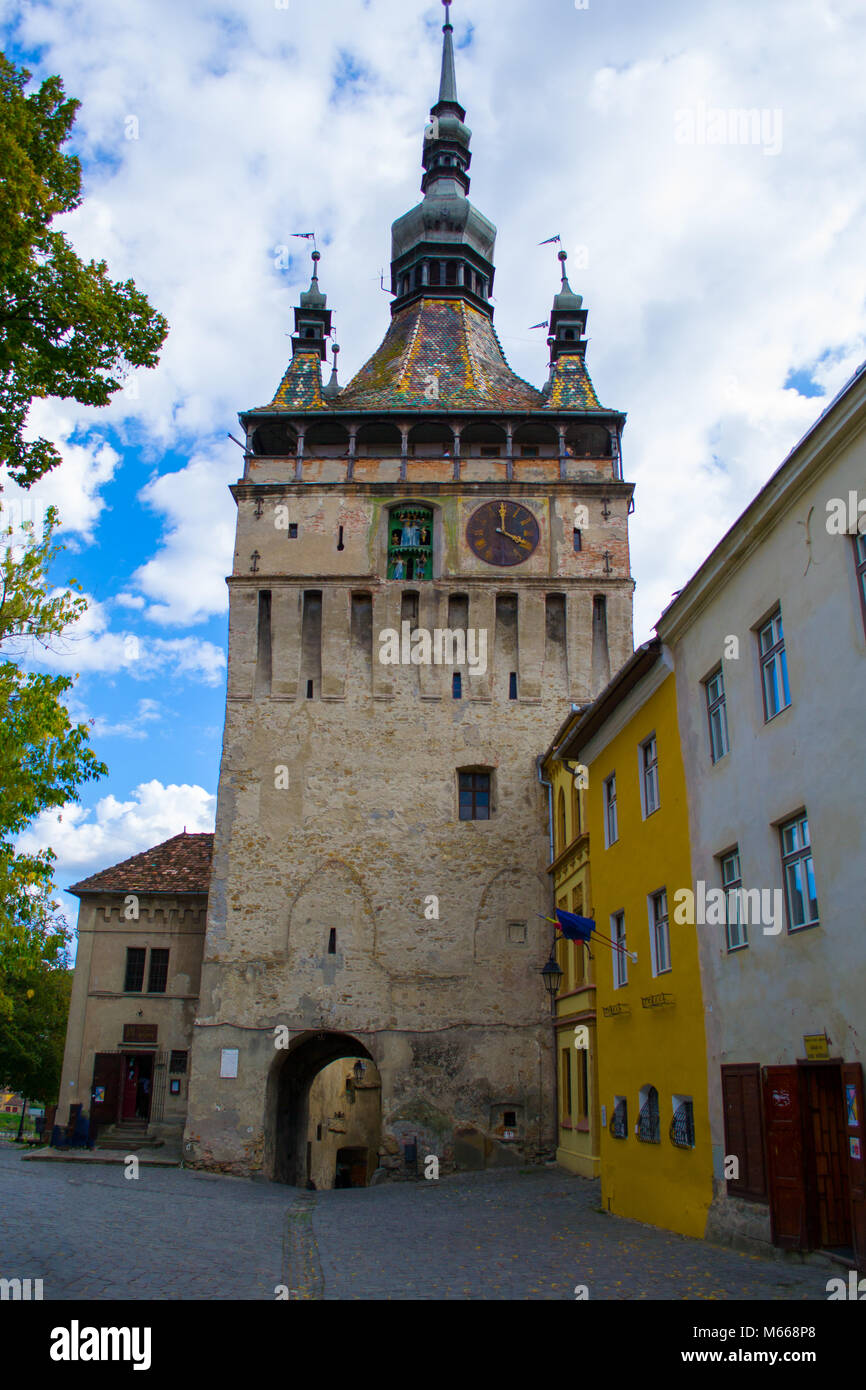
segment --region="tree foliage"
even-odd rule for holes
[[[62,232],[52,229],[53,219],[78,207],[81,201],[81,171],[78,159],[64,151],[80,102],[65,97],[62,79],[52,75],[35,92],[24,93],[31,73],[17,68],[0,53],[0,298],[0,458],[15,481],[25,488],[61,461],[56,449],[46,438],[24,441],[23,432],[31,401],[47,397],[71,398],[88,405],[106,405],[132,367],[154,367],[169,326],[131,281],[112,282],[105,261],[82,263]]]
[[[33,978],[63,967],[68,934],[54,900],[53,851],[18,852],[15,841],[43,811],[78,800],[80,785],[108,773],[89,745],[90,727],[72,721],[62,698],[75,682],[69,677],[27,672],[12,658],[0,662],[0,950],[0,1040],[16,1022],[22,1003],[22,991],[34,987]],[[21,554],[7,544],[0,554],[0,651],[26,654],[33,639],[49,647],[87,607],[84,599],[71,588],[52,595],[48,591],[48,568],[61,548],[52,539],[58,513],[50,508],[43,537],[31,535]],[[16,1077],[1,1075],[4,1083],[17,1085]]]

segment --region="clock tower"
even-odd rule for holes
[[[201,995],[192,1054],[186,1158],[196,1164],[303,1185],[315,1170],[314,1147],[329,1124],[315,1080],[335,1060],[348,1072],[342,1122],[363,1088],[367,1133],[352,1172],[381,1179],[431,1155],[459,1167],[520,1163],[550,1154],[555,1146],[555,1085],[550,1008],[540,973],[551,945],[548,806],[536,759],[573,704],[587,704],[632,652],[632,598],[627,529],[632,487],[622,479],[620,441],[625,416],[600,404],[585,366],[587,310],[567,280],[565,252],[549,322],[548,378],[539,389],[510,370],[493,324],[495,226],[469,202],[470,132],[457,94],[450,8],[446,6],[440,90],[422,141],[422,201],[392,224],[391,319],[382,341],[350,382],[340,386],[331,317],[315,250],[310,288],[298,297],[291,361],[271,401],[240,415],[247,439],[243,475],[232,489],[238,513],[230,608],[227,706]]]

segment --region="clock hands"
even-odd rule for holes
[[[496,532],[503,535],[517,544],[525,548],[530,548],[530,542],[527,540],[513,535],[500,527],[501,528],[496,528]]]

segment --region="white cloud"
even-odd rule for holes
[[[73,403],[61,402],[38,400],[33,403],[28,418],[26,434],[28,438],[43,436],[52,440],[58,448],[62,461],[58,466],[26,490],[19,488],[1,468],[4,509],[27,520],[40,521],[49,506],[57,507],[60,517],[59,532],[69,540],[74,538],[72,549],[93,543],[95,529],[106,505],[100,494],[101,489],[112,480],[121,457],[111,446],[95,435],[82,442],[69,442],[76,427],[75,415],[81,412]]]
[[[234,475],[226,466],[226,458],[197,454],[183,470],[154,478],[139,494],[143,504],[165,516],[166,534],[159,552],[135,572],[131,579],[151,601],[145,616],[152,621],[164,624],[191,624],[227,609],[226,573],[231,571],[234,539],[235,507],[227,485]]]
[[[120,592],[114,596],[114,602],[122,607],[140,611],[144,609],[146,605],[145,599],[139,595],[135,595],[125,592]]]
[[[209,685],[219,684],[225,665],[225,653],[214,644],[194,637],[158,639],[132,632],[110,631],[105,605],[85,593],[88,606],[78,623],[69,628],[63,636],[52,639],[50,650],[30,643],[23,647],[28,663],[65,673],[100,672],[108,674],[123,673],[137,680],[147,680],[162,674],[182,675]]]
[[[458,86],[473,130],[472,201],[498,224],[496,325],[515,371],[540,384],[547,373],[543,341],[526,330],[547,312],[558,280],[554,249],[536,243],[559,230],[590,314],[588,364],[603,402],[627,410],[625,474],[637,483],[632,545],[638,639],[827,401],[786,390],[789,371],[805,367],[829,396],[866,352],[866,203],[858,180],[866,121],[862,0],[730,0],[724,11],[667,0],[576,8],[566,2],[527,9],[519,0],[474,0],[472,45],[457,50]],[[81,254],[106,257],[116,277],[131,275],[172,324],[161,362],[103,413],[64,403],[64,419],[141,427],[154,454],[233,429],[235,412],[270,399],[289,354],[290,311],[307,270],[306,248],[289,234],[316,228],[324,252],[320,279],[335,313],[345,382],[385,333],[389,307],[377,278],[389,255],[389,223],[419,199],[421,132],[438,80],[440,5],[329,0],[327,27],[315,5],[153,0],[106,7],[104,0],[55,0],[20,9],[19,40],[40,54],[40,71],[62,71],[69,94],[84,98],[75,137],[88,165],[83,206],[66,220]],[[231,445],[146,488],[144,499],[166,517],[166,539],[135,578],[159,623],[188,622],[224,609],[231,514],[224,487],[239,465]],[[782,112],[782,150],[770,158],[757,146],[678,145],[675,113],[701,105]],[[348,53],[359,76],[332,94],[340,52]],[[284,244],[298,257],[286,273],[274,269],[274,248]],[[458,44],[466,37],[468,15],[454,11]],[[574,252],[585,245],[590,262],[580,271]]]
[[[147,726],[162,719],[161,709],[157,701],[149,699],[138,700],[137,712],[130,720],[118,723],[112,723],[101,716],[96,716],[93,720],[91,734],[92,738],[121,737],[138,740],[146,739],[148,735]]]
[[[70,802],[60,810],[43,812],[16,844],[21,853],[32,853],[50,847],[57,857],[55,876],[59,886],[66,886],[71,877],[79,878],[117,863],[186,830],[190,833],[213,830],[217,798],[198,785],[164,785],[157,779],[135,786],[127,800],[119,801],[112,794],[101,798],[91,810]]]

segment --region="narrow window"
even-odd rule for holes
[[[314,682],[312,679],[308,679],[306,685],[306,698],[311,699],[314,697]]]
[[[615,1096],[613,1112],[609,1125],[609,1131],[614,1138],[626,1139],[628,1135],[628,1123],[627,1100],[624,1096]]]
[[[518,698],[517,693],[517,673],[512,671],[509,675],[509,700],[515,700]]]
[[[612,953],[613,959],[613,968],[614,988],[620,988],[627,984],[628,980],[627,964],[625,914],[622,910],[611,915],[611,936],[616,948]]]
[[[343,538],[344,534],[344,529],[342,525],[340,525],[338,533],[338,538],[337,551],[343,551],[345,547]]]
[[[132,947],[127,949],[126,956],[126,966],[124,992],[140,992],[143,986],[146,952],[145,948]]]
[[[645,818],[659,809],[659,784],[657,742],[654,735],[641,746],[641,761],[642,787]]]
[[[327,954],[336,954],[336,929],[332,927],[329,931]]]
[[[691,1097],[673,1095],[673,1117],[669,1131],[670,1140],[676,1147],[685,1148],[695,1148],[695,1139],[693,1101]]]
[[[856,576],[861,605],[864,628],[866,633],[866,535],[858,534],[853,537]]]
[[[574,552],[577,553],[581,552],[582,548],[582,534],[580,528],[574,528],[573,533],[573,544]]]
[[[617,808],[616,781],[615,773],[604,781],[605,829],[606,847],[609,847],[618,840]]]
[[[294,539],[298,538],[298,523],[290,523],[288,529],[288,539]]]
[[[578,1050],[578,1111],[580,1119],[584,1121],[588,1120],[589,1115],[588,1054],[588,1048]]]
[[[490,774],[482,773],[460,772],[459,777],[459,820],[490,819]]]
[[[482,445],[480,448],[480,457],[499,457],[501,452],[500,446],[494,446]]]
[[[503,1126],[506,1128],[516,1128],[517,1119],[516,1112],[508,1110],[503,1112]]]
[[[738,848],[720,857],[721,878],[726,901],[725,911],[727,948],[729,952],[739,949],[748,945],[746,922],[743,910],[741,869]]]
[[[521,457],[539,457],[539,446],[521,446]]]
[[[808,819],[804,813],[780,827],[782,860],[789,933],[803,928],[819,925],[818,906]]]
[[[726,709],[726,698],[722,668],[720,667],[705,681],[705,692],[709,731],[711,759],[714,764],[727,754],[729,748]]]
[[[652,942],[653,974],[658,975],[670,971],[671,964],[668,911],[666,890],[662,889],[650,897]]]
[[[455,699],[462,699],[462,680],[460,672],[452,674],[452,697]]]
[[[317,1123],[317,1128],[316,1137],[317,1141],[321,1141],[322,1135],[323,1127],[321,1123]]]
[[[561,1053],[561,1069],[562,1075],[561,1098],[561,1116],[564,1121],[570,1121],[572,1109],[572,1083],[571,1052],[570,1048],[564,1048]]]
[[[148,993],[165,993],[166,989],[168,968],[169,953],[168,949],[152,949],[150,955],[150,962],[148,988]]]
[[[641,1087],[639,1105],[639,1114],[637,1136],[640,1141],[648,1143],[660,1143],[660,1123],[658,1093],[653,1085]]]
[[[786,652],[782,624],[781,610],[777,609],[775,613],[758,631],[765,723],[791,704],[788,680]]]

